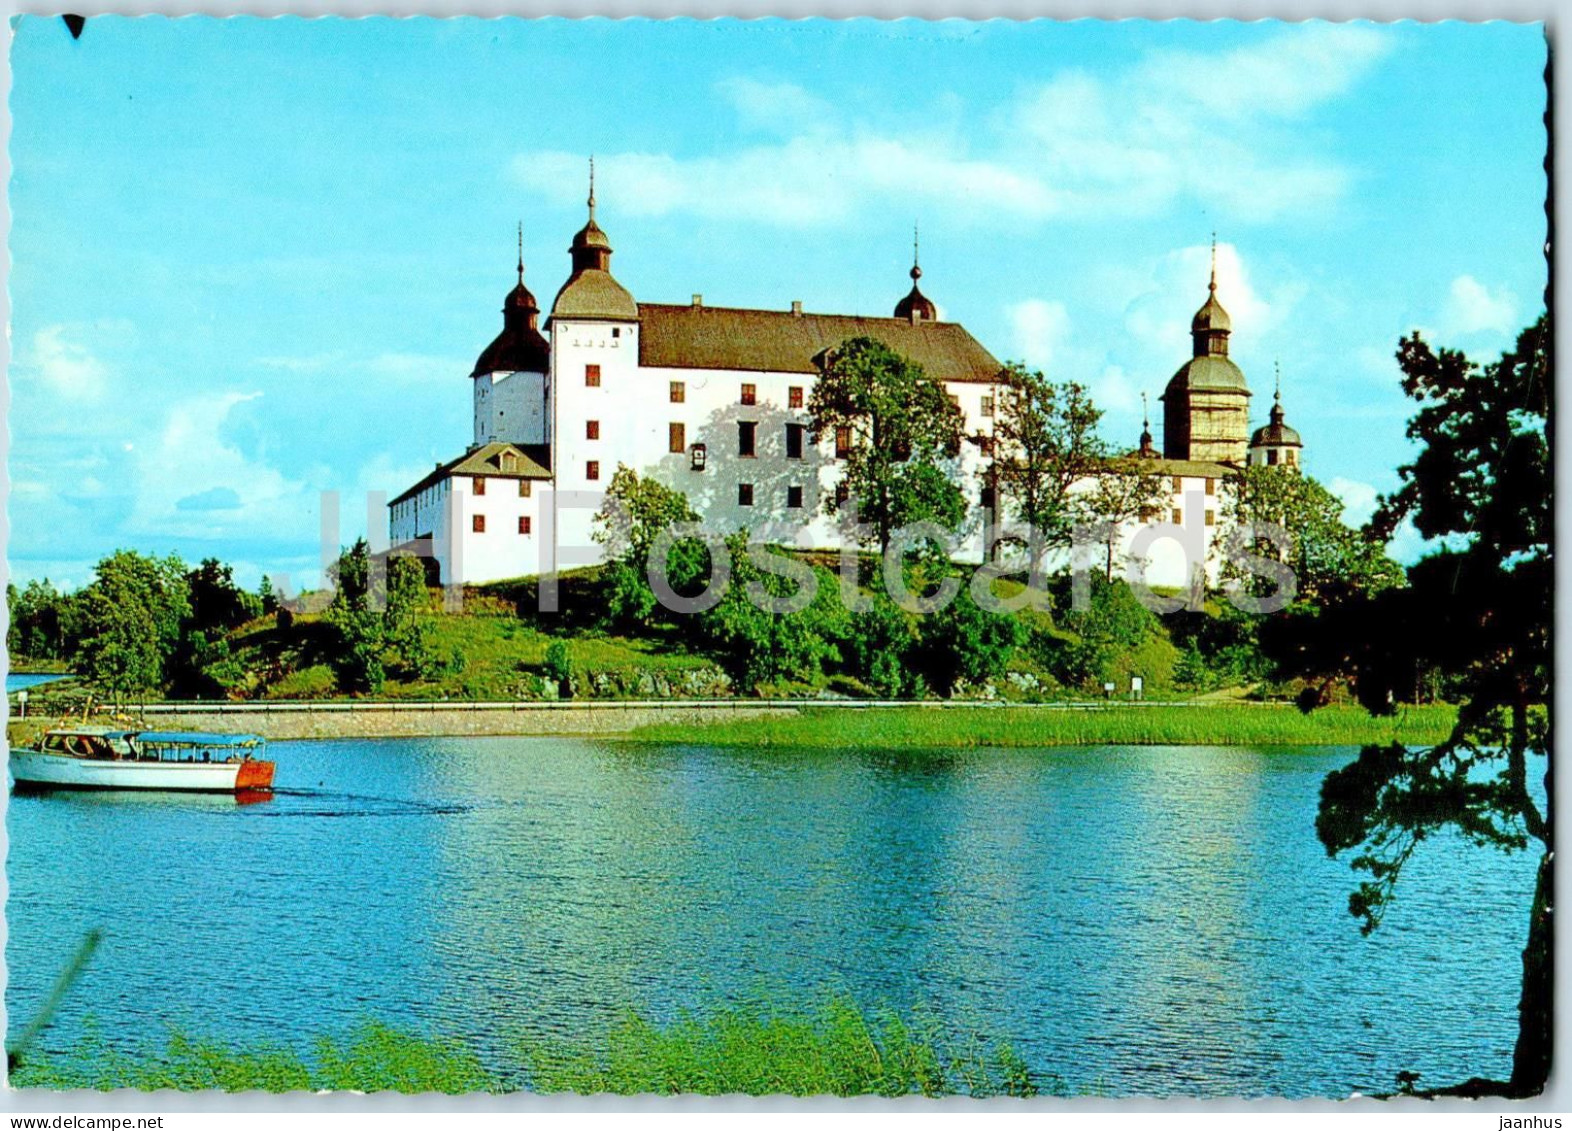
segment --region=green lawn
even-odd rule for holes
[[[848,710],[806,708],[797,715],[718,720],[712,724],[654,724],[637,729],[630,737],[638,741],[760,746],[765,745],[850,748],[879,747],[1054,746],[1100,744],[1137,745],[1361,745],[1396,741],[1416,745],[1432,745],[1448,736],[1457,715],[1454,708],[1444,705],[1409,707],[1390,718],[1375,718],[1356,706],[1325,707],[1307,716],[1289,706],[1208,704],[1196,706],[1115,707],[1096,710],[1018,707],[948,709],[920,706]]]

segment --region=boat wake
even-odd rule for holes
[[[247,816],[283,818],[288,817],[351,818],[466,814],[482,807],[479,803],[448,801],[430,801],[316,789],[282,789],[274,788],[272,798],[286,802],[280,805],[248,807]],[[302,799],[304,804],[296,803],[294,799]]]

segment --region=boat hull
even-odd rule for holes
[[[10,762],[11,776],[19,788],[50,789],[141,790],[197,792],[228,792],[266,790],[272,787],[273,763],[265,761],[219,762],[114,761],[66,757],[25,750],[12,750]]]

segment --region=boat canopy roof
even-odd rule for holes
[[[179,746],[221,747],[258,745],[264,741],[261,735],[249,734],[226,734],[195,732],[176,732],[144,731],[133,734],[138,742],[145,744]]]
[[[79,727],[54,728],[44,732],[48,735],[73,736],[107,738],[124,738],[134,736],[138,732],[101,726],[83,726]]]

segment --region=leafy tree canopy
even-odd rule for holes
[[[873,533],[864,543],[887,549],[896,530],[918,522],[932,522],[947,530],[958,529],[966,517],[966,499],[954,481],[953,466],[963,443],[963,414],[938,381],[928,376],[922,368],[874,339],[860,337],[844,341],[830,356],[809,400],[810,428],[815,438],[842,430],[851,443],[842,465],[846,499],[855,503],[858,522],[869,526]],[[842,513],[846,505],[832,492],[825,503],[830,514]]]
[[[1449,546],[1408,570],[1408,586],[1372,593],[1346,592],[1322,609],[1268,622],[1262,642],[1287,674],[1323,679],[1352,678],[1360,700],[1374,712],[1390,712],[1421,669],[1438,668],[1463,695],[1457,727],[1446,741],[1429,750],[1367,746],[1355,762],[1327,777],[1316,828],[1329,853],[1354,852],[1352,866],[1370,875],[1350,898],[1350,910],[1372,931],[1389,905],[1404,865],[1421,842],[1446,827],[1475,843],[1512,851],[1537,843],[1541,858],[1524,956],[1519,1035],[1508,1092],[1525,1095],[1541,1090],[1548,1075],[1551,1049],[1552,833],[1550,814],[1530,784],[1530,766],[1548,768],[1552,661],[1551,328],[1544,315],[1498,360],[1482,368],[1452,349],[1436,352],[1416,334],[1402,341],[1397,354],[1406,393],[1420,405],[1408,433],[1423,446],[1414,461],[1400,469],[1403,484],[1378,510],[1373,530],[1388,534],[1404,519]]]

